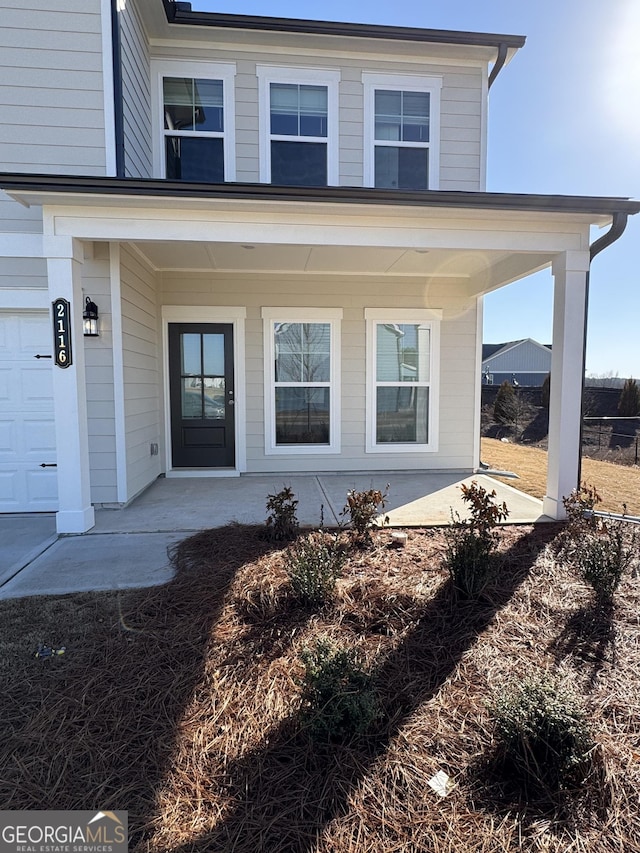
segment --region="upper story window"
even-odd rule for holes
[[[259,65],[257,69],[260,93],[260,169],[261,181],[274,184],[304,186],[325,186],[338,184],[338,92],[339,72],[335,70],[302,68],[294,69]]]
[[[403,75],[382,75],[364,72],[363,76],[365,107],[365,138],[364,161],[365,185],[383,188],[423,190],[438,188],[439,165],[439,124],[441,79]]]
[[[235,180],[234,126],[235,122],[233,89],[235,66],[195,62],[176,62],[153,63],[157,84],[154,115],[156,129],[161,127],[161,135],[155,142],[155,158],[156,173],[167,179],[216,183]]]

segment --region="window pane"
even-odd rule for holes
[[[203,373],[208,376],[213,376],[217,377],[224,376],[224,334],[203,334]]]
[[[300,127],[299,132],[301,136],[327,137],[327,88],[323,86],[300,86]]]
[[[182,378],[182,419],[202,419],[203,406],[202,399],[202,379],[198,377]]]
[[[203,381],[203,391],[204,415],[205,419],[224,419],[226,413],[225,404],[225,380],[222,378],[205,378]]]
[[[328,445],[330,441],[330,392],[328,388],[287,388],[277,387],[275,391],[276,445],[315,444]]]
[[[430,328],[416,324],[378,324],[376,346],[376,381],[381,382],[427,382],[430,378]]]
[[[201,334],[181,334],[182,354],[181,371],[183,375],[190,375],[201,376]]]
[[[214,183],[224,183],[224,163],[223,140],[219,138],[195,137],[166,137],[166,175],[168,179]]]
[[[428,148],[395,148],[391,146],[375,146],[375,186],[382,188],[423,190],[428,189]]]
[[[283,323],[274,325],[275,345],[275,382],[330,382],[330,323]]]
[[[405,141],[412,141],[429,142],[429,93],[409,92],[403,92],[403,134],[402,139]]]
[[[197,129],[212,132],[220,132],[224,131],[223,122],[223,81],[196,79],[194,83],[194,104]]]
[[[165,129],[174,130],[195,130],[193,110],[193,80],[186,78],[164,78],[163,82],[165,115]]]
[[[377,392],[376,427],[376,443],[405,443],[428,444],[428,413],[429,389],[424,387],[416,387],[398,386],[396,387],[378,387]]]
[[[327,186],[327,147],[325,143],[271,141],[271,182],[275,184],[299,186]]]
[[[271,101],[271,133],[276,134],[297,136],[299,132],[299,93],[297,84],[280,84],[272,83],[270,87]]]

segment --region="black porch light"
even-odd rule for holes
[[[98,306],[88,297],[86,297],[85,304],[85,308],[83,314],[83,333],[85,337],[95,337],[99,336],[98,323]]]

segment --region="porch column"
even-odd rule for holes
[[[95,519],[90,497],[89,456],[83,327],[82,265],[84,258],[82,243],[69,237],[44,236],[44,253],[47,258],[49,301],[62,298],[70,302],[72,364],[65,368],[52,364],[56,439],[59,506],[56,518],[57,533],[84,533],[95,525]]]
[[[584,335],[587,300],[587,279],[589,267],[589,251],[570,251],[558,256],[553,262],[554,288],[553,328],[549,417],[547,490],[543,503],[543,514],[559,520],[566,516],[562,501],[577,485],[579,468],[582,383],[584,367]]]

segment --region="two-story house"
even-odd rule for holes
[[[485,186],[488,90],[524,40],[519,36],[202,13],[172,0],[0,0],[0,171],[0,512],[57,510],[58,532],[84,532],[94,524],[94,505],[125,505],[163,473],[168,477],[235,476],[253,472],[438,471],[472,472],[479,463],[482,295],[545,267],[552,267],[555,285],[549,474],[545,513],[562,516],[562,497],[576,485],[585,312],[590,255],[617,237],[640,204],[623,199],[487,193]],[[83,336],[83,313],[96,307],[99,335]],[[613,223],[602,242],[590,249],[589,227]]]

